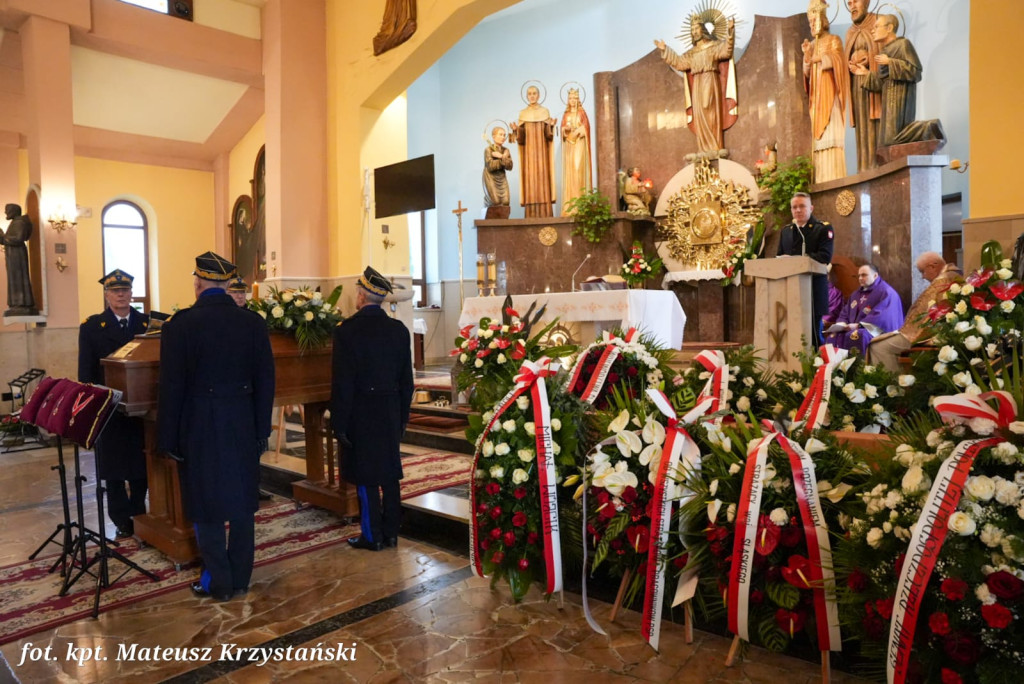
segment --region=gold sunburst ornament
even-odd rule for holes
[[[720,178],[716,167],[706,160],[696,162],[693,182],[679,190],[669,201],[667,218],[661,229],[662,237],[666,239],[670,255],[681,262],[702,270],[724,269],[739,245],[745,244],[749,230],[761,218],[762,212],[751,199],[748,188]]]

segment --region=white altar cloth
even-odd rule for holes
[[[681,349],[686,316],[674,292],[661,290],[628,289],[621,290],[567,293],[551,293],[512,295],[513,306],[523,316],[532,302],[536,301],[538,307],[548,305],[543,322],[549,322],[556,317],[561,321],[594,323],[598,329],[595,336],[600,334],[600,330],[621,326],[624,330],[634,326],[642,333],[649,335],[666,348]],[[499,321],[504,297],[472,297],[465,300],[459,320],[460,327],[478,323],[484,315]],[[582,340],[586,344],[594,340]]]

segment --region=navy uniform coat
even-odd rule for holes
[[[333,340],[331,411],[331,427],[341,443],[341,474],[346,481],[358,485],[378,485],[403,478],[399,444],[409,418],[413,387],[413,379],[409,332],[403,323],[390,317],[378,306],[365,306],[335,329]]]
[[[834,231],[830,223],[819,220],[812,215],[805,226],[800,230],[793,222],[782,228],[777,254],[779,256],[788,255],[793,256],[806,255],[820,263],[828,265],[833,257]],[[815,324],[814,329],[815,341],[819,344],[818,331],[821,319],[828,313],[828,275],[815,273],[812,277],[812,314]]]
[[[144,333],[148,325],[149,317],[132,308],[129,313],[127,335],[120,327],[117,316],[107,307],[102,313],[90,316],[80,326],[78,348],[78,380],[83,383],[104,384],[104,372],[100,360],[117,350],[132,339],[135,335]],[[115,410],[96,444],[98,479],[144,480],[146,476],[146,463],[144,453],[143,424],[141,418],[129,418]]]
[[[202,294],[193,306],[180,311],[162,327],[157,428],[159,451],[180,456],[186,511],[193,521],[209,523],[242,518],[258,510],[259,456],[258,442],[269,437],[274,390],[274,363],[265,322],[256,313],[237,306],[229,295],[221,293]]]

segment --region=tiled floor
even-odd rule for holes
[[[225,603],[197,599],[183,589],[4,645],[0,650],[19,682],[278,682],[587,682],[782,682],[804,684],[820,679],[820,665],[752,649],[745,660],[728,669],[724,665],[729,640],[697,631],[693,645],[684,643],[682,627],[665,622],[660,655],[651,650],[640,637],[638,613],[625,610],[614,624],[608,622],[609,605],[593,601],[594,614],[609,636],[596,634],[585,624],[578,595],[565,595],[564,606],[533,591],[521,605],[512,605],[504,588],[492,591],[487,580],[471,577],[467,559],[403,537],[397,549],[371,553],[339,545],[256,569],[250,594]],[[0,455],[0,562],[5,565],[22,561],[58,523],[61,499],[50,466],[56,461],[53,450]],[[21,662],[28,645],[51,648],[52,661]],[[154,649],[195,648],[186,658],[162,660]],[[262,648],[272,659],[264,664],[247,662],[256,651],[239,652],[236,648]],[[68,659],[69,649],[100,649],[98,658]],[[88,502],[94,497],[91,455],[82,459],[90,479],[84,492]],[[310,660],[311,655],[328,652],[343,660]],[[834,673],[834,682],[856,682],[846,674]],[[86,520],[95,520],[95,504],[86,507]]]

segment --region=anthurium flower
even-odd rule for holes
[[[613,421],[609,424],[608,431],[612,433],[618,433],[625,429],[628,424],[630,416],[627,410],[623,409]]]
[[[641,465],[654,467],[660,460],[662,453],[662,448],[660,445],[650,444],[642,450],[638,458]]]
[[[973,294],[970,298],[971,307],[980,311],[989,311],[998,303],[986,294]]]
[[[772,522],[769,516],[762,514],[759,518],[758,527],[755,540],[755,552],[759,555],[764,556],[768,555],[777,548],[780,536],[780,529],[776,524]]]
[[[806,615],[801,611],[791,611],[780,608],[775,612],[775,620],[777,625],[792,638],[796,632],[801,631],[804,627],[806,620]]]
[[[615,440],[620,453],[624,458],[628,458],[633,454],[638,454],[644,448],[639,436],[634,432],[627,429],[617,433]]]
[[[800,589],[807,589],[811,588],[810,579],[810,563],[807,558],[797,554],[794,554],[789,557],[787,566],[781,568],[781,575],[786,582]]]
[[[942,301],[931,307],[928,313],[929,320],[932,322],[938,321],[944,319],[947,314],[951,312],[953,308],[951,304],[946,301]]]
[[[983,285],[993,276],[993,269],[983,269],[971,273],[966,279],[966,283],[976,288],[980,287]]]
[[[989,287],[993,295],[1002,301],[1012,300],[1022,293],[1024,293],[1024,283],[1017,281],[998,281]]]
[[[627,528],[626,532],[629,543],[636,553],[641,554],[648,552],[650,541],[650,534],[649,527],[645,525],[634,525]]]
[[[643,428],[642,437],[644,442],[651,445],[661,445],[665,440],[666,435],[664,427],[652,416],[648,416]]]
[[[522,360],[526,355],[526,350],[525,346],[522,341],[518,340],[517,339],[514,350],[509,354],[512,359],[518,360]]]

